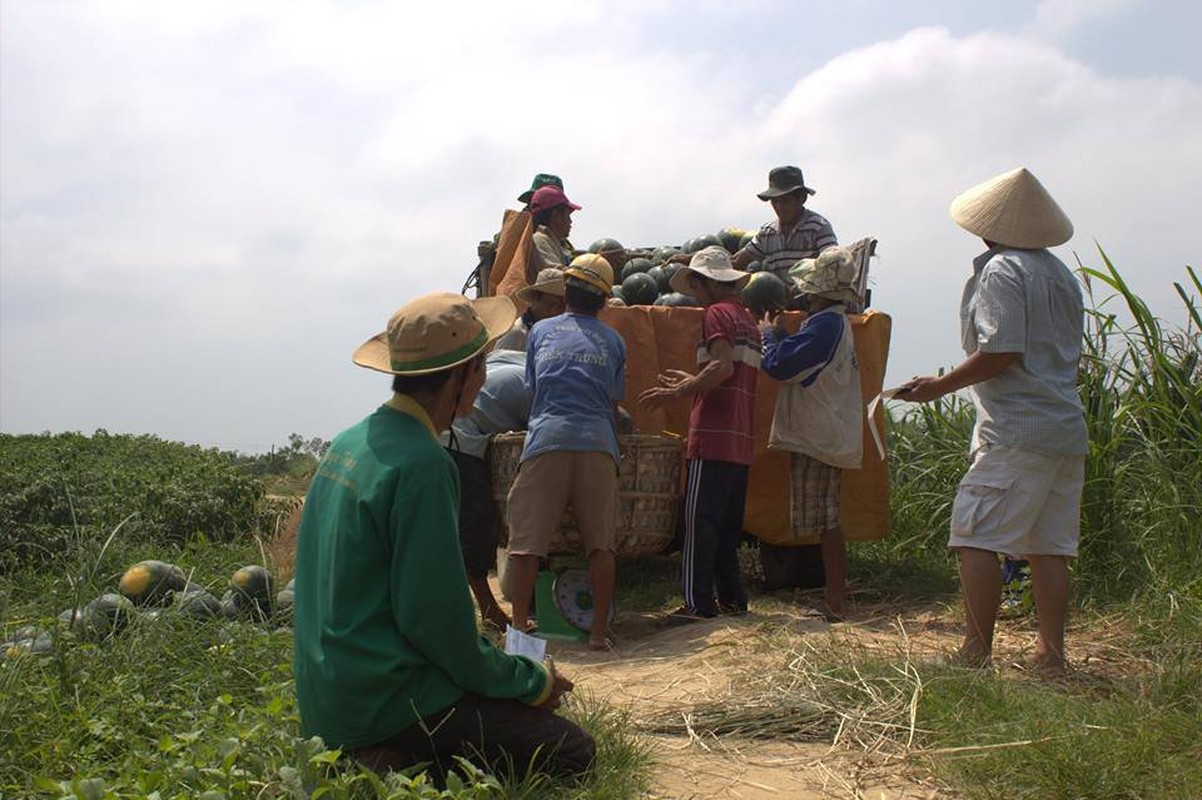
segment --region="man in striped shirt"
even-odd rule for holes
[[[805,185],[802,170],[795,166],[780,166],[769,171],[769,188],[757,195],[761,200],[770,202],[777,218],[763,225],[749,244],[738,251],[733,258],[733,265],[740,270],[755,261],[761,262],[763,270],[773,272],[788,285],[793,286],[787,272],[800,260],[815,257],[824,250],[838,243],[831,225],[824,217],[805,207],[806,200],[816,192]]]
[[[747,612],[747,594],[740,581],[737,551],[742,529],[748,474],[754,455],[754,405],[757,376],[761,355],[761,338],[753,316],[743,303],[740,292],[750,275],[732,267],[729,254],[723,247],[707,247],[694,254],[687,268],[679,269],[671,279],[672,290],[693,296],[706,307],[697,354],[699,370],[695,375],[672,369],[658,375],[658,385],[645,390],[639,397],[640,403],[651,409],[681,397],[693,397],[686,453],[688,465],[684,513],[685,538],[682,556],[682,579],[685,604],[671,615],[681,621],[715,617],[719,612],[737,614]]]

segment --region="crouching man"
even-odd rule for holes
[[[431,294],[407,303],[390,318],[387,330],[368,340],[353,354],[355,364],[393,375],[393,397],[369,416],[334,439],[312,482],[298,534],[295,575],[295,679],[303,734],[316,735],[376,771],[397,770],[427,761],[435,775],[444,776],[458,754],[489,767],[533,768],[559,774],[582,774],[592,762],[596,745],[587,732],[553,713],[573,684],[549,665],[504,653],[478,632],[458,538],[459,481],[455,464],[437,439],[457,415],[468,414],[485,377],[485,354],[491,341],[513,323],[517,313],[508,298],[470,300],[455,294]]]

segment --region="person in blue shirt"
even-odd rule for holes
[[[530,332],[527,347],[526,384],[534,394],[530,419],[518,473],[508,495],[509,567],[512,576],[513,624],[519,631],[529,627],[530,603],[540,558],[545,556],[569,501],[573,507],[588,560],[595,612],[589,642],[595,650],[608,647],[608,623],[614,583],[614,549],[617,518],[619,450],[617,436],[618,401],[625,399],[626,347],[621,335],[596,318],[612,288],[613,270],[604,257],[591,253],[578,256],[565,271],[565,314],[536,322]]]
[[[458,467],[460,479],[459,539],[470,588],[479,608],[482,620],[503,630],[511,622],[499,605],[488,583],[488,574],[495,560],[501,522],[496,506],[491,470],[486,457],[489,440],[496,433],[525,430],[529,416],[532,396],[525,383],[526,355],[523,351],[497,349],[489,354],[485,363],[487,372],[484,383],[476,397],[470,415],[454,419],[450,432],[442,434],[441,440]]]

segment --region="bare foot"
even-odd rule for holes
[[[590,635],[588,643],[589,649],[595,651],[600,651],[613,650],[614,646],[612,640],[606,635]]]

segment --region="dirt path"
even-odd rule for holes
[[[815,612],[795,603],[772,600],[752,604],[752,614],[670,626],[657,614],[621,614],[613,627],[617,644],[612,652],[594,653],[578,642],[550,642],[548,650],[576,682],[578,693],[590,695],[629,712],[631,721],[654,747],[653,798],[857,798],[887,799],[953,797],[915,767],[853,745],[779,738],[753,738],[697,732],[688,722],[692,710],[737,701],[740,682],[753,666],[783,665],[794,643],[836,654],[843,648],[886,652],[931,653],[955,648],[959,630],[939,607],[911,608],[900,615],[884,608],[858,607],[849,621],[831,625]],[[667,733],[649,732],[661,727],[675,729]]]

